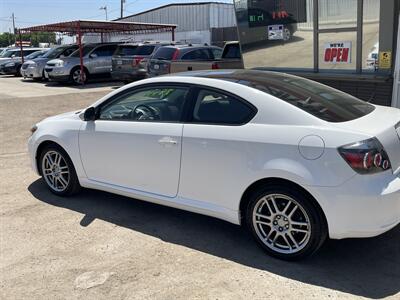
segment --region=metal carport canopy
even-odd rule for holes
[[[57,32],[70,35],[77,35],[77,41],[80,52],[80,58],[81,76],[83,76],[82,40],[82,35],[89,33],[112,33],[116,34],[120,33],[143,34],[154,33],[171,32],[171,38],[173,42],[175,39],[175,30],[178,25],[172,24],[144,23],[136,22],[103,21],[84,20],[79,20],[75,21],[71,21],[28,27],[19,29],[19,34],[21,53],[22,62],[24,62],[22,47],[22,33],[43,32]]]

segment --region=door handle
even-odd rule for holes
[[[158,143],[162,145],[176,145],[177,143],[177,141],[172,139],[171,137],[163,137],[162,139],[158,140]]]

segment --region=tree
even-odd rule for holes
[[[52,32],[48,33],[44,32],[45,33],[37,32],[39,33],[23,34],[22,35],[22,40],[25,41],[31,41],[31,45],[35,47],[39,47],[39,43],[49,43],[54,44],[57,42],[56,39],[56,34]],[[19,40],[19,36],[18,34],[16,35],[12,34],[5,32],[7,33],[1,33],[0,36],[0,47],[6,47],[14,43],[16,37],[16,40]]]

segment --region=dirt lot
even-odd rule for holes
[[[300,263],[287,263],[268,257],[240,227],[210,218],[102,192],[87,190],[78,196],[67,199],[57,197],[48,192],[43,183],[30,169],[26,146],[30,126],[47,116],[84,107],[113,89],[115,84],[90,85],[85,88],[62,87],[57,85],[27,82],[11,77],[1,77],[0,82],[0,174],[1,178],[0,227],[0,299],[229,299],[326,299],[363,297],[400,299],[400,226],[378,238],[354,240],[329,241],[316,256]]]

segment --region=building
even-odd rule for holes
[[[235,0],[235,7],[238,23],[239,38],[241,43],[244,63],[246,68],[252,68],[282,71],[309,78],[334,87],[376,104],[400,106],[400,83],[399,18],[400,0]]]
[[[139,22],[152,23],[176,24],[177,28],[175,34],[175,41],[184,41],[190,43],[205,43],[218,45],[222,45],[225,40],[237,40],[237,36],[236,19],[233,4],[214,2],[196,2],[194,3],[186,3],[170,4],[119,19],[117,21]],[[167,41],[171,39],[170,34],[149,34],[145,35],[138,35],[133,38],[137,41],[150,40]],[[119,36],[117,37],[112,37],[112,40],[131,40],[133,37]]]

